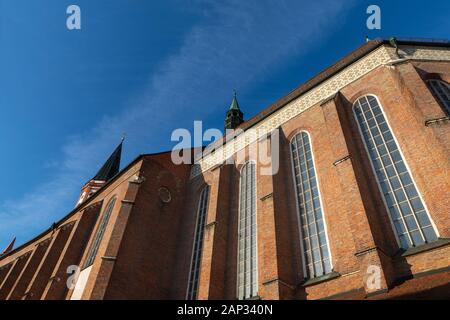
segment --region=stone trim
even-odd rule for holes
[[[274,279],[267,280],[262,283],[264,285],[269,285],[275,282],[277,282],[293,290],[295,290],[295,286],[292,285],[287,283],[284,281],[278,278],[274,278]]]
[[[392,256],[388,254],[383,250],[379,247],[375,246],[373,247],[372,247],[359,251],[354,254],[357,257],[359,257],[370,253],[375,251],[383,253],[385,256],[390,257]]]
[[[350,157],[352,156],[348,155],[344,157],[335,161],[334,163],[333,161],[333,166],[336,166],[345,161],[352,158]]]
[[[135,175],[133,176],[127,181],[131,184],[139,184],[137,185],[144,183],[146,179],[144,178],[146,177],[140,176]]]
[[[335,100],[335,99],[339,94],[340,92],[339,91],[335,93],[330,96],[331,97],[326,98],[320,102],[320,106],[324,106],[325,105],[329,102]]]
[[[221,163],[217,164],[210,169],[212,171],[214,171],[224,166],[226,164],[224,163]]]
[[[107,261],[116,261],[117,259],[117,257],[107,256],[102,256],[101,259]]]
[[[410,248],[406,250],[402,250],[396,255],[398,256],[405,257],[417,254],[435,249],[445,246],[449,245],[450,243],[450,238],[441,238],[434,242],[429,243],[416,247]]]
[[[440,122],[450,121],[450,116],[446,116],[442,117],[433,119],[426,120],[425,122],[425,126],[429,126],[436,123],[442,123]]]
[[[264,201],[268,199],[273,197],[273,192],[270,193],[265,195],[260,198],[261,201]]]
[[[214,222],[211,222],[205,225],[205,229],[215,226],[217,223],[217,221],[212,221]]]
[[[333,272],[326,274],[322,276],[311,279],[308,280],[301,284],[301,286],[305,287],[310,286],[317,284],[334,279],[340,277],[341,275],[340,273],[333,271]]]

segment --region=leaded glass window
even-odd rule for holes
[[[291,149],[294,173],[294,179],[296,190],[302,245],[306,270],[306,278],[312,278],[319,277],[332,271],[331,261],[323,213],[321,204],[319,191],[309,135],[305,132],[301,132],[294,137],[291,143]]]
[[[198,208],[196,225],[195,232],[194,245],[192,255],[188,288],[187,297],[190,300],[194,300],[197,298],[198,290],[199,277],[201,258],[203,245],[203,241],[204,231],[207,214],[209,194],[209,186],[206,186],[202,191],[200,196]]]
[[[114,207],[115,201],[116,203],[116,198],[113,198],[108,204],[105,211],[104,212],[100,222],[90,249],[87,259],[85,263],[84,268],[86,268],[93,264],[94,261],[102,239],[107,225],[112,211]]]
[[[257,296],[257,269],[256,214],[256,166],[254,162],[249,162],[241,169],[240,186],[239,221],[238,240],[239,238],[238,249],[238,299],[248,299]]]
[[[369,157],[392,222],[401,247],[405,249],[437,240],[437,235],[414,182],[405,161],[379,103],[375,96],[368,95],[360,98],[354,105],[354,110]]]
[[[427,82],[431,90],[435,96],[439,100],[445,111],[447,115],[450,115],[450,85],[443,81],[434,79],[432,80],[428,80]]]

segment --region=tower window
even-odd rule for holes
[[[450,86],[448,83],[441,80],[434,79],[432,80],[428,80],[427,82],[431,90],[434,95],[438,100],[444,109],[445,113],[450,116]]]
[[[298,208],[298,213],[301,227],[300,230],[302,241],[302,247],[305,264],[306,278],[312,278],[319,277],[332,271],[331,261],[326,230],[315,169],[309,135],[305,132],[301,132],[294,137],[291,143],[291,151]]]
[[[206,186],[202,191],[200,197],[198,208],[194,242],[194,247],[193,247],[191,263],[189,280],[187,296],[187,299],[192,300],[197,299],[198,289],[199,277],[201,258],[203,242],[203,238],[206,219],[207,213],[209,193],[209,186]]]
[[[108,204],[104,213],[102,217],[98,228],[95,234],[95,236],[90,249],[87,259],[85,263],[84,268],[86,268],[92,265],[94,261],[107,225],[115,203],[117,198],[113,198]]]
[[[248,162],[241,170],[240,185],[239,221],[238,234],[238,279],[237,283],[239,299],[248,299],[257,296],[257,256],[256,221],[256,164],[252,162]]]
[[[400,246],[405,249],[437,240],[437,235],[404,159],[378,100],[375,96],[368,95],[360,98],[354,105],[354,112],[380,189],[383,195],[384,201],[389,213],[393,228],[398,239]]]

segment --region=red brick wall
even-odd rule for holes
[[[144,158],[139,174],[146,179],[139,185],[134,204],[125,227],[123,237],[118,245],[118,253],[105,293],[104,299],[166,299],[170,297],[176,263],[177,243],[180,221],[184,213],[183,206],[185,191],[185,181],[190,169],[186,165],[184,169],[171,170],[170,153],[163,161],[150,157]],[[162,186],[169,189],[171,194],[171,199],[170,203],[164,203],[159,196],[159,190]]]
[[[423,81],[430,78],[450,79],[450,63],[415,61],[380,67],[344,88],[334,97],[314,106],[280,127],[280,170],[273,176],[262,176],[257,162],[257,184],[258,294],[263,299],[363,298],[370,293],[381,299],[414,293],[412,282],[424,290],[431,290],[423,273],[449,268],[450,245],[401,257],[394,233],[353,114],[352,105],[361,95],[372,94],[377,96],[441,238],[450,238],[450,174],[450,121],[444,121],[426,126],[424,121],[444,117],[444,111]],[[62,225],[80,221],[84,209],[94,203],[99,204],[94,217],[82,227],[84,232],[77,234],[74,226],[45,233],[18,250],[0,259],[0,271],[0,298],[20,299],[27,291],[35,294],[25,298],[38,299],[70,298],[72,291],[63,287],[67,276],[64,272],[69,264],[84,262],[105,206],[113,197],[117,199],[83,295],[84,299],[184,299],[186,295],[200,192],[209,184],[210,192],[201,264],[198,299],[236,299],[239,190],[239,173],[242,163],[220,165],[191,180],[189,176],[190,165],[175,166],[171,161],[169,152],[143,157],[64,221]],[[290,141],[302,129],[310,134],[334,271],[341,275],[336,278],[305,286],[304,261],[300,246],[299,225],[291,164]],[[380,266],[381,273],[381,290],[388,291],[386,296],[367,287],[368,265]],[[165,204],[158,195],[161,187],[169,188],[172,200]],[[50,246],[32,254],[36,244],[46,240]],[[430,281],[440,288],[435,292],[443,292],[447,288],[436,280]],[[422,280],[404,280],[419,274]],[[136,182],[138,175],[145,180]]]
[[[258,176],[257,185],[258,250],[259,272],[259,293],[262,298],[277,299],[302,298],[313,299],[322,298],[353,290],[371,291],[366,286],[368,265],[379,265],[382,272],[381,290],[391,288],[403,277],[416,273],[448,266],[448,246],[406,257],[396,255],[399,251],[393,230],[353,115],[352,104],[362,95],[373,94],[378,97],[431,216],[437,227],[442,238],[449,237],[449,198],[444,196],[450,192],[448,147],[449,145],[449,122],[427,127],[424,121],[443,116],[443,111],[423,81],[424,72],[438,73],[444,78],[449,76],[450,63],[406,62],[395,66],[379,68],[343,89],[335,98],[307,110],[281,127],[280,156],[281,169],[274,177]],[[342,274],[338,278],[306,287],[301,286],[304,277],[302,269],[303,259],[299,245],[298,222],[289,148],[289,140],[301,130],[305,130],[310,134],[327,228],[334,270]],[[228,230],[226,269],[226,291],[222,298],[236,298],[236,264],[239,164],[232,172],[224,175],[224,167],[207,172],[190,183],[189,196],[198,199],[198,192],[192,192],[206,182],[213,187],[231,179],[230,193],[220,191],[220,197],[229,201],[227,224]],[[211,271],[207,277],[203,276],[200,284],[203,295],[199,298],[210,298],[210,289],[223,283],[222,276],[216,278]],[[210,231],[205,232],[205,253],[202,268],[210,265],[215,233],[219,228],[216,224],[214,234]],[[191,236],[184,238],[191,246],[197,201],[192,199],[188,208],[190,218],[185,218]],[[191,250],[187,250],[183,272],[187,273]],[[347,156],[351,157],[335,166],[334,162]],[[217,213],[210,208],[207,215],[214,217]],[[213,194],[209,203],[217,204]]]

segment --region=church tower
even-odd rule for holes
[[[240,124],[244,122],[243,118],[243,114],[239,107],[239,106],[236,95],[236,91],[234,91],[234,94],[233,99],[228,111],[227,110],[225,121],[225,130],[228,129],[233,129],[237,128]]]
[[[119,172],[120,166],[121,156],[122,150],[122,146],[124,139],[123,139],[94,177],[87,182],[81,189],[80,197],[76,205],[77,206],[81,204],[101,188],[105,184]]]

